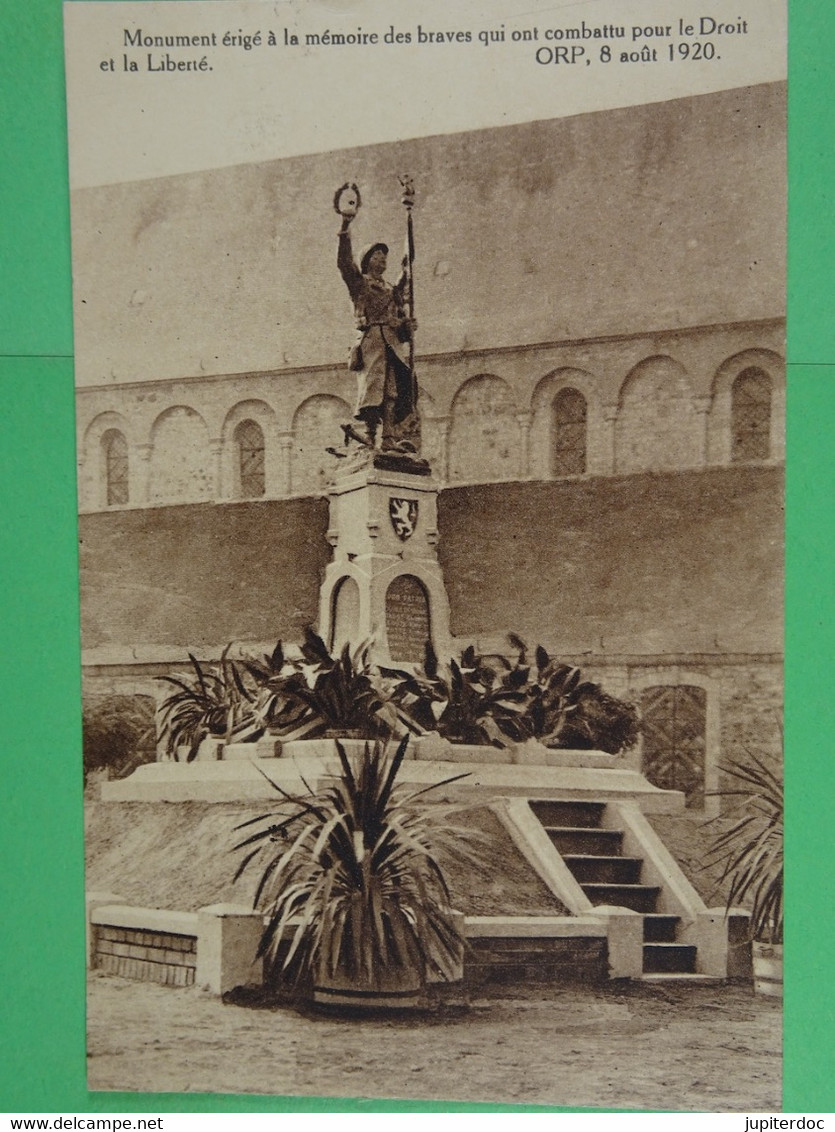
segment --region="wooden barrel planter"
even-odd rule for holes
[[[779,998],[783,998],[783,945],[760,942],[755,941],[752,946],[754,985],[756,993]]]
[[[339,971],[330,974],[320,970],[315,981],[312,999],[314,1006],[331,1010],[375,1012],[421,1008],[428,1004],[422,971],[409,967],[371,979],[352,975]]]

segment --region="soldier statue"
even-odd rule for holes
[[[361,202],[357,185],[345,184],[336,194],[333,205],[343,219],[338,234],[337,265],[353,303],[356,326],[356,339],[350,353],[349,367],[357,376],[356,425],[346,428],[346,436],[369,448],[406,456],[418,456],[420,449],[420,422],[417,406],[417,383],[414,371],[414,334],[415,328],[412,282],[413,243],[411,236],[411,210],[408,218],[408,249],[402,260],[400,275],[394,285],[385,280],[389,249],[384,242],[373,243],[362,253],[358,266],[355,261],[350,229]],[[414,192],[409,182],[404,182],[403,202],[410,209]],[[382,389],[381,401],[375,401],[371,387],[378,379]]]

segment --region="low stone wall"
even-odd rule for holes
[[[259,986],[263,980],[262,965],[254,958],[263,926],[263,917],[248,908],[229,904],[208,905],[195,913],[130,906],[113,902],[112,894],[92,894],[87,897],[87,942],[88,966],[127,978],[178,986],[196,985],[220,996],[238,986]]]
[[[176,986],[194,985],[197,959],[197,937],[139,929],[127,929],[106,925],[99,925],[96,936],[93,964],[95,968],[124,977]]]
[[[181,987],[195,985],[221,995],[237,987],[262,985],[264,971],[254,958],[263,923],[261,915],[234,905],[214,905],[192,913],[101,903],[93,896],[88,898],[88,961],[90,968],[127,978]],[[471,916],[464,919],[464,933],[468,942],[463,968],[464,986],[474,988],[490,984],[518,984],[530,982],[604,982],[611,976],[607,928],[603,920],[592,917],[539,916]]]
[[[608,980],[608,954],[606,937],[540,938],[522,940],[515,938],[494,937],[471,940],[472,951],[465,958],[464,970],[466,986],[477,987],[492,983],[504,985],[531,982],[585,982],[602,983]]]
[[[467,986],[473,988],[492,983],[506,985],[533,982],[606,982],[610,976],[608,927],[602,917],[586,916],[522,917],[498,916],[494,917],[468,917],[464,925],[468,946],[464,961],[464,979]]]

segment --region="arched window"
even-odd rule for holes
[[[641,697],[642,770],[649,781],[660,788],[685,792],[687,808],[701,808],[704,804],[706,748],[707,696],[705,689],[690,685],[671,685],[646,688]]]
[[[732,436],[731,459],[734,463],[769,459],[770,453],[771,397],[772,391],[770,376],[759,368],[752,367],[742,371],[734,381],[731,393],[731,424]]]
[[[584,474],[586,470],[586,432],[587,410],[585,398],[578,390],[569,387],[561,389],[554,399],[552,406],[552,475],[556,477]]]
[[[240,492],[243,497],[256,497],[263,496],[265,492],[265,446],[263,432],[259,425],[251,420],[244,420],[236,427],[234,435],[238,451],[238,460],[240,487]]]
[[[108,506],[126,505],[129,501],[129,473],[127,440],[119,430],[107,430],[102,439],[106,501]]]

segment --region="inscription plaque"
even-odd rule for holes
[[[394,579],[387,590],[385,603],[388,646],[391,660],[412,663],[423,663],[425,656],[425,646],[431,635],[428,596],[423,584],[413,575],[403,574]]]

